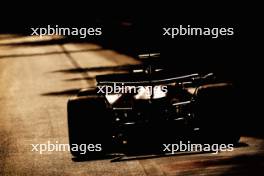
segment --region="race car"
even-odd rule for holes
[[[69,100],[67,105],[68,117],[68,124],[69,140],[70,146],[86,144],[91,146],[91,150],[85,153],[86,157],[102,156],[114,152],[155,151],[162,152],[162,144],[178,141],[189,141],[197,143],[214,143],[235,144],[239,142],[240,135],[237,127],[238,121],[235,106],[237,98],[234,86],[231,82],[218,79],[216,75],[212,73],[196,73],[181,75],[173,74],[163,69],[149,66],[137,69],[133,68],[129,73],[121,74],[100,75],[96,77],[97,87],[85,89],[80,91],[77,96]],[[71,149],[72,155],[76,157],[83,157],[83,153],[77,150]]]

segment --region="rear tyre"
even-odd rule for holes
[[[110,141],[109,130],[110,132],[110,123],[108,119],[107,114],[106,102],[104,97],[93,95],[88,96],[84,96],[75,98],[69,100],[67,105],[68,117],[68,123],[69,141],[71,148],[71,152],[73,156],[78,157],[99,157],[107,153],[107,151]]]
[[[238,144],[240,136],[239,122],[237,116],[236,106],[237,102],[236,92],[231,84],[223,83],[219,83],[215,84],[206,85],[199,87],[196,94],[196,99],[195,106],[196,114],[199,120],[200,126],[201,137],[204,142],[213,143]]]

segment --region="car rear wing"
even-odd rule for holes
[[[148,85],[157,85],[168,84],[178,82],[186,82],[194,80],[199,78],[200,77],[198,73],[192,73],[194,74],[190,74],[181,76],[168,77],[158,78],[141,75],[143,77],[140,77],[140,74],[136,75],[126,74],[115,74],[103,76],[99,76],[96,78],[98,85],[111,85],[115,84],[130,85],[139,85],[137,86],[143,85],[141,86]]]

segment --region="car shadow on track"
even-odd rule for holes
[[[40,94],[43,96],[66,96],[77,95],[77,93],[81,90],[77,88],[78,89],[70,89],[61,91],[57,91],[44,93]]]
[[[65,69],[52,71],[51,73],[60,73],[58,72],[65,73],[77,73],[93,71],[97,72],[112,71],[128,71],[134,69],[132,68],[137,68],[138,65],[134,65],[126,64],[128,65],[113,66],[109,66],[95,67],[79,68]]]
[[[95,48],[97,49],[86,49],[71,51],[66,51],[68,52],[62,51],[47,52],[43,53],[37,53],[21,54],[16,54],[4,55],[0,55],[0,59],[3,58],[11,58],[26,57],[42,56],[53,55],[61,54],[72,53],[70,54],[74,53],[89,52],[94,51],[92,52],[97,51],[103,50],[105,49],[97,48],[99,49]]]

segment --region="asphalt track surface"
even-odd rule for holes
[[[0,35],[0,175],[39,175],[51,175],[102,176],[114,176],[175,175],[179,176],[190,175],[264,175],[263,167],[264,165],[264,140],[260,138],[250,137],[243,136],[240,141],[240,145],[231,152],[188,154],[178,154],[171,156],[153,156],[125,157],[113,162],[113,158],[87,161],[80,161],[74,160],[69,152],[65,151],[57,151],[40,153],[32,150],[33,148],[31,144],[45,144],[49,141],[55,143],[68,144],[68,139],[66,105],[68,99],[75,94],[79,89],[94,86],[95,84],[94,76],[100,74],[106,74],[116,71],[115,67],[124,65],[140,63],[138,60],[112,50],[105,49],[98,45],[90,43],[56,43],[57,38],[51,37],[41,37],[43,38],[25,36],[5,35]]]

